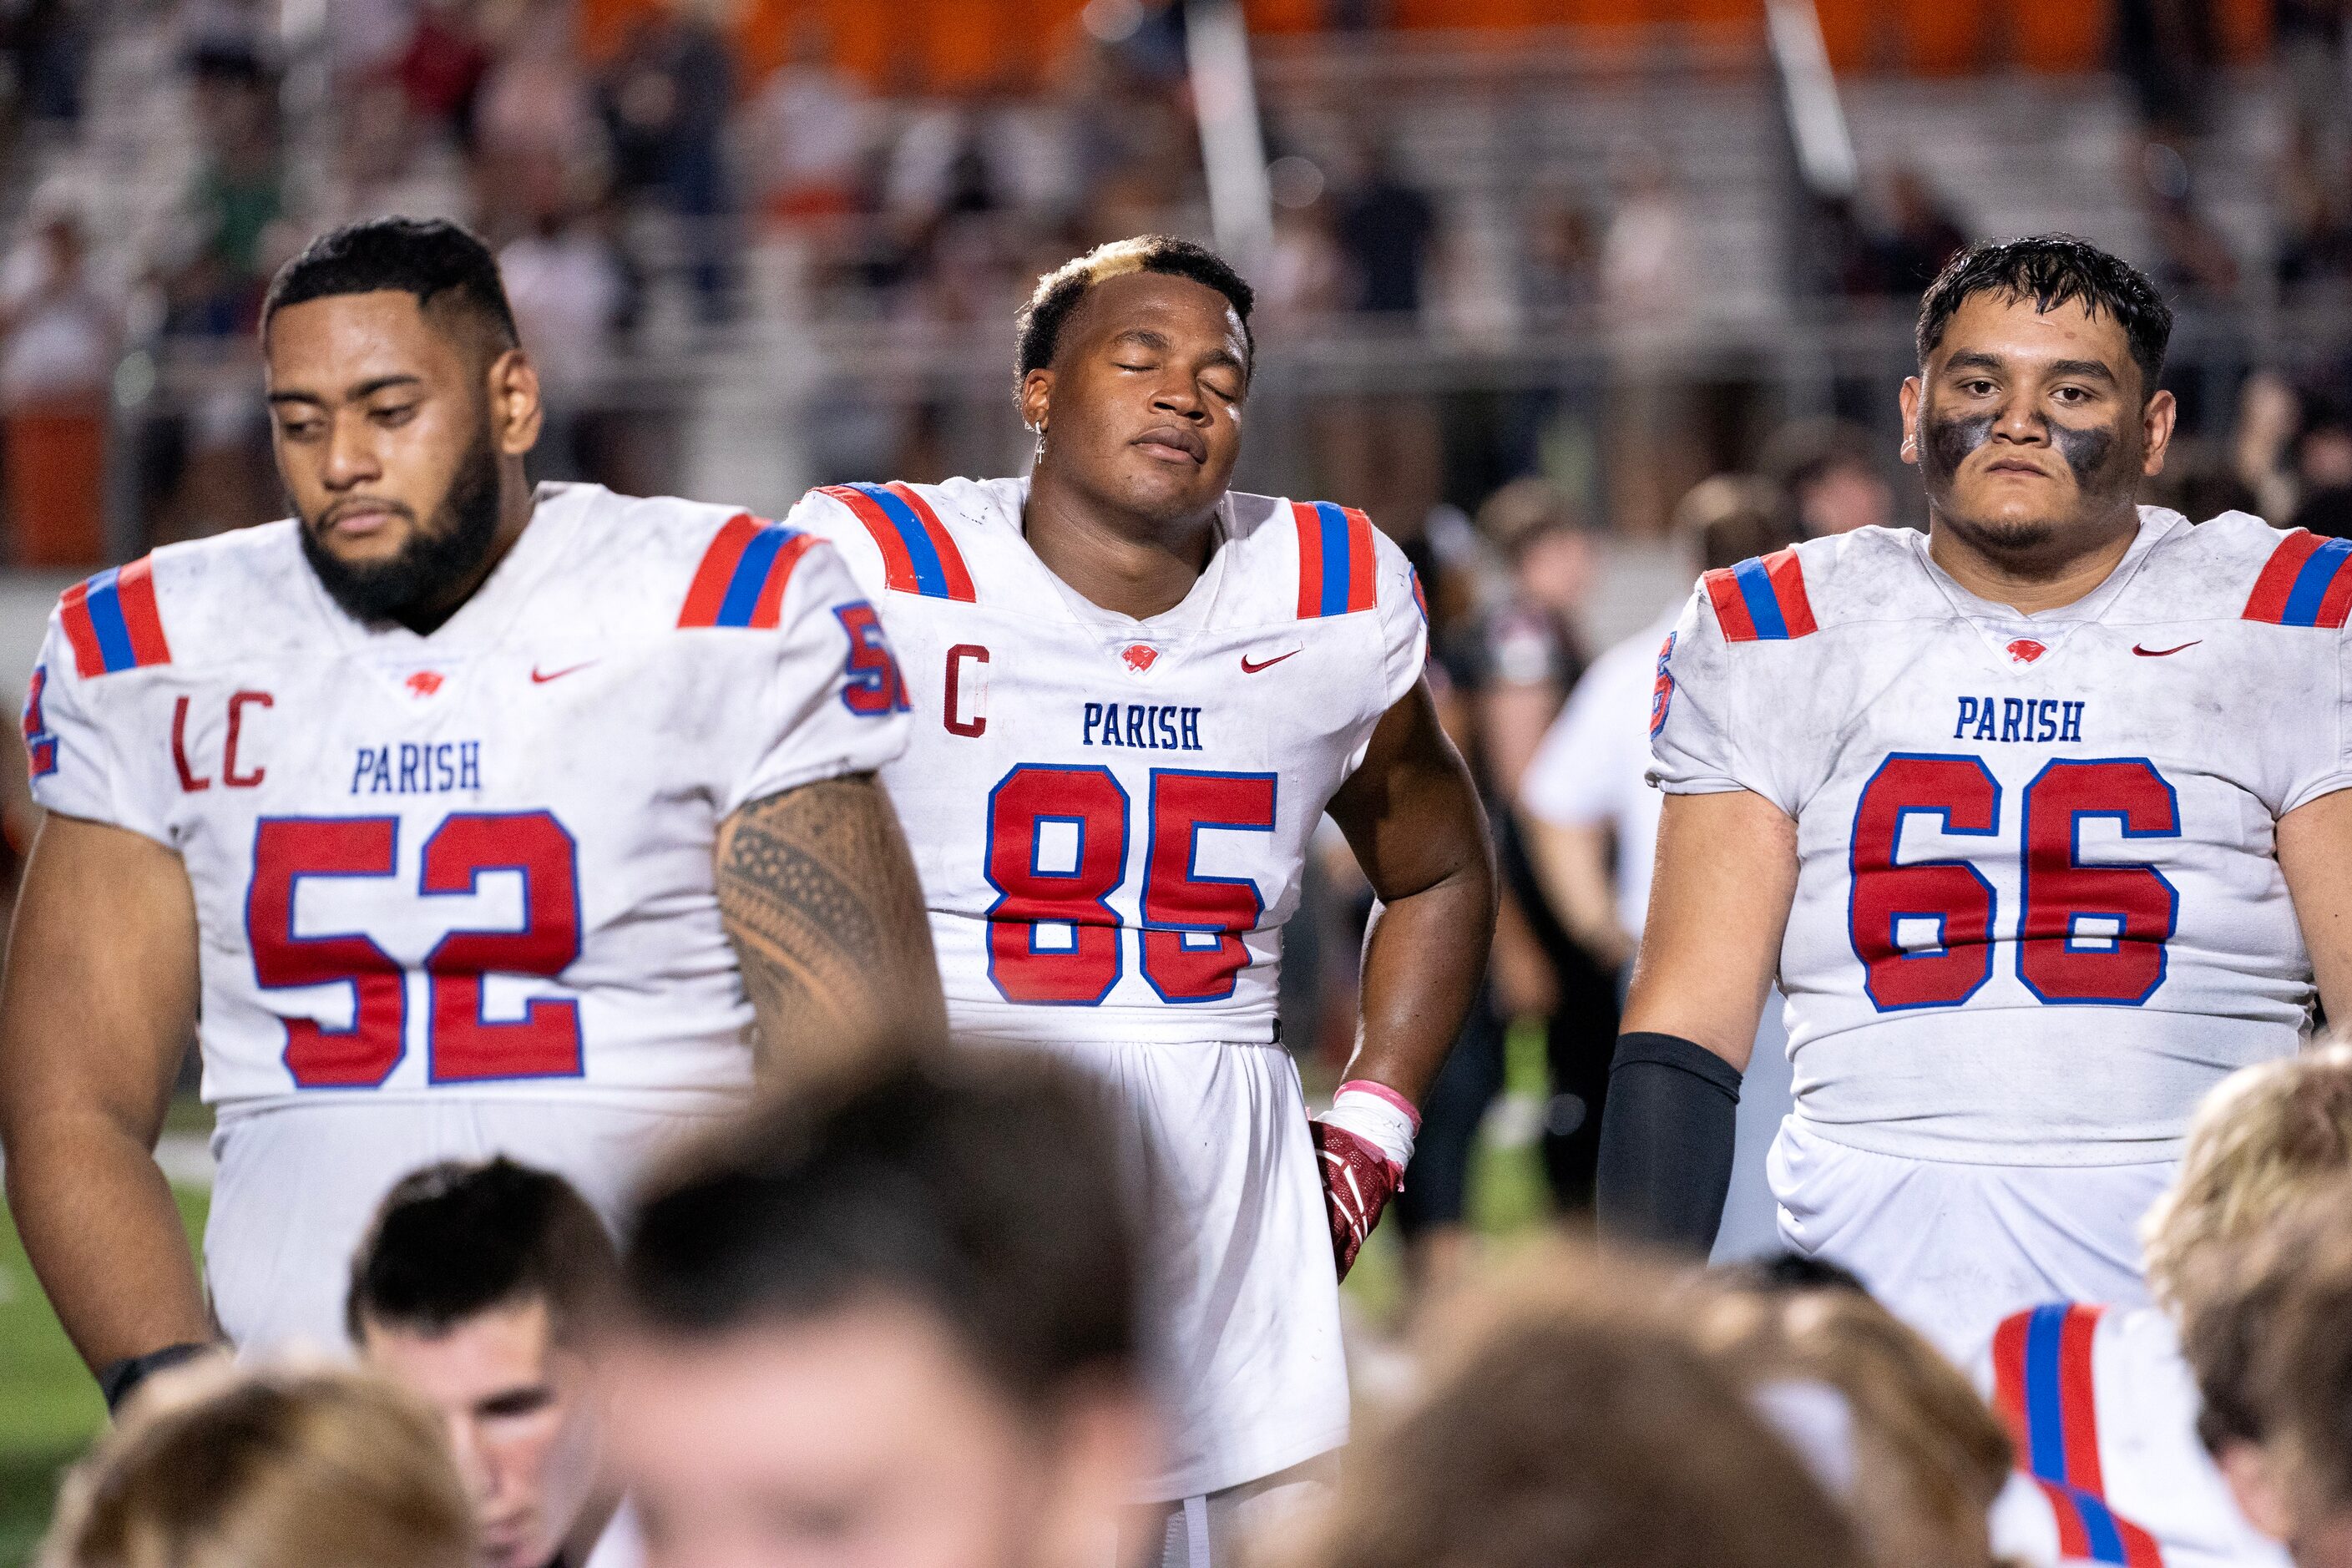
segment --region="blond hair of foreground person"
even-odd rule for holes
[[[1559,1247],[1496,1285],[1450,1302],[1419,1394],[1366,1426],[1348,1453],[1344,1478],[1332,1504],[1262,1557],[1286,1568],[1860,1568],[1866,1562],[1850,1521],[1724,1368],[1676,1321],[1675,1278],[1618,1257]]]
[[[472,1510],[434,1417],[399,1391],[361,1372],[320,1366],[244,1369],[209,1363],[160,1377],[132,1404],[124,1422],[68,1475],[37,1568],[471,1568],[474,1548]]]

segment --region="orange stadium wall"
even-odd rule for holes
[[[819,24],[835,58],[884,90],[969,91],[1035,83],[1071,37],[1082,0],[735,0],[726,7],[750,83],[782,61],[805,21]],[[1957,75],[1993,68],[2069,74],[2098,68],[2107,47],[2108,6],[2100,0],[1816,0],[1832,62],[1843,72],[1895,70],[1918,75]],[[1389,19],[1399,29],[1507,33],[1533,27],[1761,25],[1764,0],[1390,0]],[[679,0],[578,0],[583,50],[593,60],[613,58],[638,21]],[[2259,58],[2268,47],[2271,0],[2211,0],[2224,51],[2238,61]],[[1254,30],[1278,35],[1311,34],[1323,27],[1327,0],[1244,0]]]

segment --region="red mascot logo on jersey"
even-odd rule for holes
[[[1159,657],[1157,650],[1146,645],[1135,644],[1123,648],[1120,655],[1123,661],[1131,671],[1140,674],[1148,670]]]
[[[421,698],[429,697],[436,693],[444,683],[445,678],[437,672],[428,669],[420,669],[409,675],[404,682],[405,689],[415,696]]]
[[[1669,670],[1669,660],[1674,650],[1678,634],[1669,632],[1657,656],[1649,733],[1654,739],[1661,732],[1667,717],[1675,683]]]
[[[2011,641],[2006,646],[2006,650],[2015,662],[2029,664],[2036,660],[2047,651],[2045,645],[2031,638],[2020,638]]]

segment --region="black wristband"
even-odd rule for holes
[[[150,1376],[203,1354],[215,1348],[208,1343],[180,1342],[136,1356],[113,1361],[97,1372],[97,1381],[110,1415],[118,1411],[125,1399]]]
[[[1604,1230],[1618,1237],[1704,1254],[1712,1247],[1728,1188],[1736,1136],[1736,1112],[1741,1074],[1722,1058],[1686,1038],[1646,1031],[1619,1037],[1601,1131],[1596,1185],[1596,1216]]]

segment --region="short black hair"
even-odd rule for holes
[[[1089,1377],[1128,1380],[1138,1374],[1132,1249],[1098,1099],[1065,1069],[1013,1050],[902,1065],[824,1108],[803,1099],[758,1110],[655,1190],[640,1212],[624,1257],[626,1310],[643,1332],[702,1340],[766,1324],[804,1323],[877,1299],[911,1304],[940,1322],[988,1383],[1024,1411],[1044,1412]]]
[[[348,1334],[358,1344],[369,1324],[408,1329],[436,1337],[484,1310],[543,1300],[556,1337],[567,1340],[607,1311],[618,1284],[618,1248],[583,1197],[562,1177],[499,1157],[482,1163],[450,1162],[426,1166],[398,1182],[384,1198],[353,1261],[345,1316]]]
[[[1221,293],[1232,306],[1242,325],[1248,362],[1244,372],[1255,369],[1255,338],[1249,324],[1255,299],[1253,289],[1232,266],[1210,249],[1191,241],[1161,235],[1148,235],[1102,245],[1044,275],[1017,315],[1016,387],[1032,371],[1051,365],[1062,330],[1082,299],[1096,285],[1110,278],[1139,271],[1189,279]]]
[[[1759,1295],[1774,1296],[1821,1290],[1870,1296],[1859,1276],[1833,1262],[1788,1248],[1714,1268],[1708,1273],[1728,1288]]]
[[[382,216],[353,222],[319,236],[278,272],[265,295],[260,320],[264,334],[278,309],[322,298],[389,290],[410,293],[425,310],[445,300],[463,308],[488,327],[500,349],[517,346],[520,336],[495,257],[481,239],[461,226],[445,220]]]
[[[1988,292],[2032,301],[2037,311],[2046,311],[2062,303],[2078,303],[2090,316],[2109,315],[2124,331],[2141,374],[2144,397],[2158,390],[2174,316],[2152,282],[2137,268],[2084,240],[2060,233],[2008,240],[1979,242],[1959,252],[1941,270],[1924,294],[1916,330],[1916,353],[1922,366],[1939,343],[1954,314],[1969,297]]]

